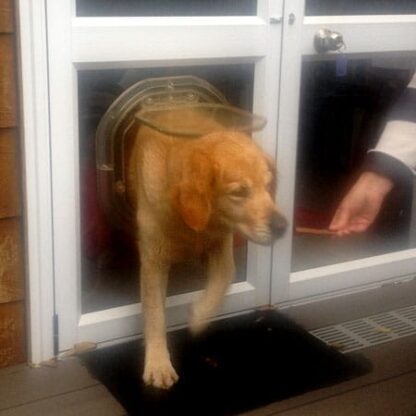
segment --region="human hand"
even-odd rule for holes
[[[336,212],[329,227],[330,231],[334,232],[340,236],[366,231],[376,218],[379,212],[385,197],[394,186],[393,182],[388,178],[373,172],[363,172],[357,181],[343,199]]]

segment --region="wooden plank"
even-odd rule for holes
[[[19,220],[15,218],[0,220],[0,304],[24,299],[24,264],[22,252],[22,246]]]
[[[364,376],[360,377],[322,389],[316,390],[278,402],[272,403],[264,407],[248,412],[244,413],[244,416],[269,416],[295,408],[326,399],[330,397],[339,395],[351,390],[361,388],[393,378],[412,371],[416,372],[416,336],[412,336],[401,339],[359,351],[373,363],[373,371]]]
[[[22,363],[24,364],[15,365],[3,368],[0,368],[0,379],[10,375],[11,374],[13,374],[24,371],[24,370],[28,369],[28,367],[26,363]]]
[[[13,127],[17,125],[17,105],[16,78],[15,53],[14,36],[9,34],[2,34],[0,37],[0,128],[9,127]]]
[[[0,33],[10,33],[14,31],[14,19],[13,0],[0,0]]]
[[[26,358],[25,345],[25,315],[23,302],[12,302],[14,303],[0,304],[0,367],[5,367],[24,362]]]
[[[17,366],[17,371],[11,371],[14,369],[6,369],[0,370],[0,415],[6,409],[20,406],[57,396],[61,396],[68,393],[81,390],[99,384],[81,364],[77,358],[70,358],[58,362],[58,366],[54,368],[49,367],[31,368],[27,366]]]
[[[367,416],[371,415],[384,416],[396,415],[407,416],[414,416],[416,413],[416,372],[407,374],[359,389],[353,390],[340,395],[293,409],[288,411],[275,413],[273,415],[287,416],[322,415],[351,416]]]
[[[20,213],[20,177],[18,165],[18,148],[17,143],[18,137],[16,129],[0,129],[0,187],[1,191],[0,206],[0,219],[3,218],[18,216]]]
[[[126,415],[126,411],[122,407],[110,394],[103,385],[97,385],[80,391],[76,391],[56,397],[5,410],[1,412],[1,416],[43,416],[48,415],[71,416],[121,416]]]

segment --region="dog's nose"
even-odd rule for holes
[[[280,213],[276,212],[271,216],[270,227],[271,231],[274,237],[277,238],[282,237],[285,232],[288,225],[288,223],[286,219]]]

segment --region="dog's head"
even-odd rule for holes
[[[211,227],[224,226],[230,230],[236,230],[252,241],[259,244],[269,244],[282,235],[287,227],[287,222],[277,206],[275,201],[276,179],[276,171],[274,163],[269,157],[244,134],[235,132],[218,132],[206,136],[196,141],[194,147],[175,192],[175,204],[184,222],[192,229],[199,232]]]

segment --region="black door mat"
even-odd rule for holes
[[[93,375],[106,386],[125,408],[129,415],[216,415],[234,415],[315,389],[327,386],[365,374],[371,370],[371,363],[361,355],[345,355],[328,346],[279,313],[272,311],[262,311],[214,322],[205,333],[197,338],[193,338],[186,329],[176,331],[169,334],[170,349],[173,363],[180,377],[179,382],[168,392],[144,386],[141,377],[143,366],[143,341],[136,341],[101,349],[85,354],[81,358]]]

